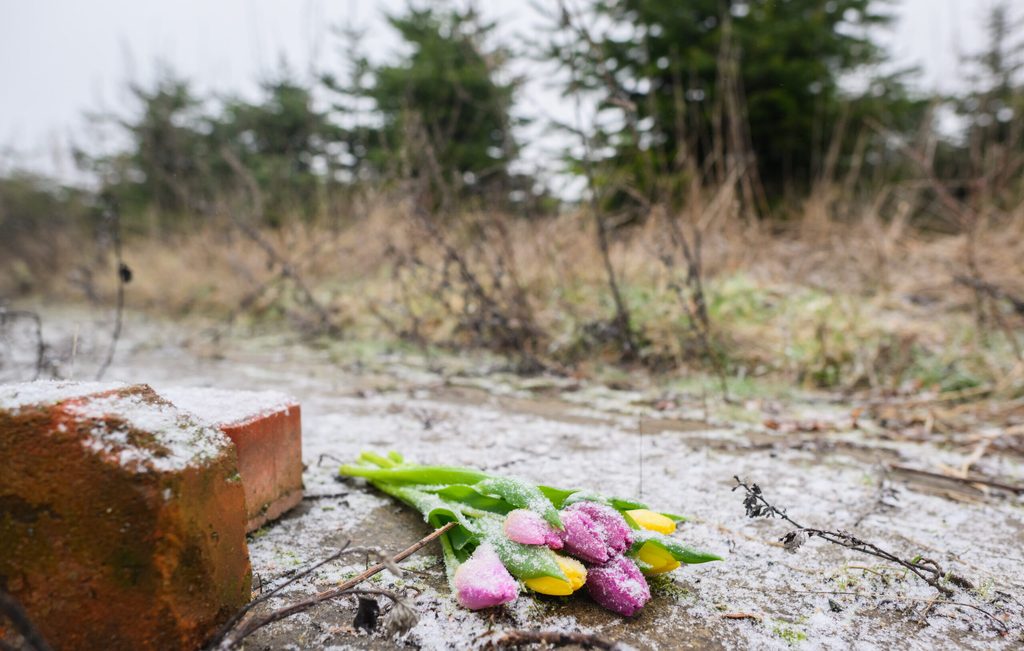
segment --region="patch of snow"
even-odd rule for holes
[[[701,398],[677,397],[677,408],[658,413],[648,407],[650,395],[586,386],[558,398],[575,404],[560,413],[600,416],[604,423],[579,423],[507,410],[485,395],[480,405],[444,401],[445,374],[424,370],[436,362],[410,363],[410,357],[381,355],[365,366],[345,366],[327,352],[273,339],[262,351],[252,341],[219,341],[216,359],[174,345],[124,348],[110,374],[127,379],[236,388],[282,389],[302,397],[306,500],[280,520],[251,536],[252,570],[268,582],[321,559],[350,539],[358,546],[380,545],[395,553],[427,530],[411,510],[358,481],[338,482],[336,469],[365,449],[402,451],[410,461],[483,468],[502,475],[640,499],[656,508],[690,517],[673,536],[686,545],[724,555],[727,561],[682,568],[652,585],[652,600],[638,616],[627,620],[599,610],[584,594],[564,599],[525,595],[496,613],[468,613],[451,599],[436,543],[401,564],[410,569],[401,580],[383,572],[367,585],[395,589],[413,602],[421,620],[403,640],[392,642],[377,634],[355,638],[342,631],[323,641],[324,621],[352,617],[353,600],[340,601],[278,623],[253,637],[252,646],[311,648],[402,645],[433,649],[478,647],[488,630],[518,628],[593,632],[649,650],[707,646],[734,649],[1017,649],[1022,629],[1021,607],[997,600],[1002,592],[1017,599],[1024,590],[1021,501],[994,496],[967,503],[924,492],[892,475],[887,481],[899,493],[891,507],[872,509],[878,489],[875,449],[883,460],[895,454],[923,468],[962,464],[965,453],[935,443],[880,438],[881,427],[861,418],[859,430],[813,433],[799,437],[848,446],[797,448],[785,432],[770,432],[758,419],[742,425],[726,412],[707,414],[707,430],[638,433],[638,416],[705,419]],[[903,557],[923,554],[975,581],[978,593],[961,592],[953,599],[975,603],[1005,618],[1011,634],[1002,638],[995,623],[976,610],[935,602],[936,590],[890,564],[812,539],[794,555],[776,543],[791,528],[779,520],[746,519],[740,494],[732,491],[734,474],[763,486],[766,497],[804,525],[844,528]],[[361,556],[325,566],[286,590],[292,596],[330,587],[367,566]],[[784,421],[804,418],[842,423],[849,419],[849,407],[786,400],[771,417]],[[494,395],[529,396],[514,384],[486,372],[477,383]],[[993,450],[979,463],[999,463],[1002,472],[1018,481],[1023,469],[1016,457]],[[777,447],[752,446],[753,434],[779,441]],[[758,614],[763,621],[722,618],[737,611]],[[148,331],[127,329],[128,337],[155,339]]]
[[[219,429],[197,423],[192,417],[170,405],[152,402],[139,395],[113,395],[90,400],[84,403],[69,406],[68,411],[77,417],[96,421],[88,437],[81,443],[92,451],[116,457],[121,465],[141,471],[150,470],[161,472],[176,471],[217,458],[232,444]]]
[[[158,393],[176,406],[194,415],[202,421],[218,426],[234,425],[282,411],[287,412],[298,404],[296,400],[281,392],[269,390],[261,391],[246,391],[205,387],[159,387]]]
[[[52,405],[70,399],[122,388],[125,384],[118,382],[83,382],[63,380],[37,380],[39,381],[0,385],[0,408],[16,412],[25,407],[32,406]]]

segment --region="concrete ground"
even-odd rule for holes
[[[973,448],[901,434],[864,407],[827,396],[797,394],[774,400],[749,394],[736,405],[688,391],[668,392],[637,377],[616,389],[558,378],[523,379],[503,372],[495,360],[426,357],[344,345],[312,347],[278,337],[213,338],[210,333],[133,318],[106,379],[174,385],[281,390],[300,399],[303,411],[306,500],[288,515],[250,536],[253,571],[267,585],[329,554],[346,542],[396,552],[430,532],[418,515],[356,481],[339,481],[337,467],[363,450],[397,450],[416,462],[475,466],[555,485],[639,497],[656,508],[690,517],[675,535],[690,546],[720,553],[726,561],[684,568],[654,583],[652,602],[637,616],[628,620],[600,609],[583,594],[568,598],[521,597],[516,603],[493,612],[471,613],[459,608],[450,597],[436,542],[405,561],[403,577],[379,574],[370,584],[404,594],[419,613],[419,624],[398,639],[352,631],[355,604],[350,599],[329,603],[256,632],[246,643],[246,649],[401,648],[478,648],[504,630],[535,629],[589,632],[639,648],[1011,649],[1024,643],[1024,499],[1020,494],[898,469],[915,468],[930,472],[959,467]],[[970,579],[977,589],[946,596],[893,564],[814,540],[791,554],[777,540],[791,528],[777,520],[748,520],[733,475],[761,484],[767,497],[805,526],[848,530],[908,560],[921,554]],[[365,558],[352,558],[326,566],[267,605],[274,607],[334,585],[365,567]],[[1020,485],[1024,480],[1021,455],[999,447],[980,458],[972,471]],[[64,358],[60,371],[86,374],[90,354],[98,357],[103,338],[84,344],[80,332],[75,343],[80,359]],[[48,316],[47,328],[56,350],[69,343],[77,316]],[[1007,424],[978,423],[961,434],[989,433]]]

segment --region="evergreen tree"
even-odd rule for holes
[[[361,177],[371,179],[387,179],[400,169],[404,176],[425,179],[438,194],[454,189],[462,196],[509,188],[509,165],[519,149],[512,135],[513,121],[510,112],[517,84],[503,73],[507,54],[502,48],[486,45],[494,24],[483,23],[474,11],[440,11],[410,7],[404,14],[388,16],[388,23],[400,34],[408,53],[386,64],[374,64],[363,58],[356,61],[355,81],[344,91],[351,103],[369,99],[374,107],[361,113],[368,118],[349,130],[349,152]]]
[[[730,167],[747,167],[753,154],[758,175],[772,198],[808,187],[845,111],[847,130],[859,128],[849,118],[862,120],[870,115],[889,123],[908,124],[907,110],[920,111],[921,104],[910,101],[898,75],[874,82],[861,103],[848,107],[841,82],[845,76],[878,62],[882,53],[868,33],[890,21],[877,0],[598,0],[591,5],[593,23],[606,27],[551,48],[549,56],[578,73],[572,90],[597,92],[604,113],[634,112],[633,119],[618,119],[599,134],[598,150],[608,151],[608,166],[632,192],[652,199],[686,186],[678,182],[682,169],[710,170],[722,180]]]
[[[194,95],[189,83],[164,70],[150,88],[135,83],[128,87],[137,106],[134,116],[101,116],[98,121],[103,125],[114,124],[129,140],[126,150],[113,153],[92,154],[76,150],[76,159],[81,167],[96,173],[104,187],[126,212],[138,212],[151,208],[164,215],[201,212],[216,189],[216,183],[209,173],[209,163],[216,152],[209,138],[212,128],[203,102]]]
[[[262,84],[262,96],[253,102],[235,97],[215,103],[198,99],[187,82],[164,72],[151,87],[134,85],[129,88],[139,107],[134,116],[101,118],[102,123],[113,123],[129,142],[122,151],[94,155],[79,151],[76,156],[82,166],[96,173],[107,193],[119,203],[130,223],[132,217],[150,209],[168,226],[184,217],[209,216],[217,210],[216,204],[247,183],[225,157],[232,156],[258,189],[267,222],[276,224],[289,214],[308,217],[314,213],[324,190],[336,187],[337,154],[332,154],[332,144],[340,139],[343,132],[331,123],[326,112],[315,108],[311,90],[289,79],[287,74]]]
[[[969,58],[973,88],[966,96],[955,101],[954,107],[967,124],[962,150],[954,155],[956,162],[950,176],[973,179],[969,189],[979,203],[993,199],[998,203],[1015,200],[1018,192],[1005,193],[1024,190],[1021,175],[1024,170],[1024,47],[1024,39],[1015,39],[1024,23],[1024,16],[1014,19],[1006,3],[993,6],[987,22],[989,41],[984,51]]]
[[[311,89],[290,80],[288,74],[281,74],[278,79],[262,84],[263,96],[255,103],[236,98],[228,101],[221,116],[217,119],[211,137],[227,146],[252,176],[262,193],[268,221],[278,223],[285,214],[293,211],[309,218],[316,209],[321,190],[336,187],[335,173],[339,166],[336,155],[332,153],[332,144],[342,138],[342,131],[330,121],[327,112],[316,108]]]

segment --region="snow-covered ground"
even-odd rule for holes
[[[639,648],[846,649],[1020,648],[1024,641],[1024,501],[1007,493],[929,491],[881,467],[887,462],[930,469],[962,462],[963,453],[927,443],[886,440],[881,426],[870,421],[814,432],[796,432],[764,422],[730,420],[728,409],[706,408],[700,397],[680,395],[661,405],[652,390],[619,391],[554,379],[523,381],[496,371],[477,359],[433,359],[332,345],[310,347],[279,337],[212,339],[196,329],[132,318],[106,379],[149,383],[157,389],[181,386],[276,390],[297,397],[303,409],[306,500],[290,514],[250,537],[253,570],[265,583],[323,557],[347,541],[395,552],[429,533],[417,515],[359,483],[338,481],[337,467],[363,450],[397,450],[416,462],[478,466],[551,484],[637,497],[662,510],[689,516],[676,535],[690,546],[720,553],[725,562],[687,567],[655,583],[653,600],[638,616],[627,620],[602,610],[586,598],[522,598],[501,612],[469,613],[450,600],[437,546],[428,547],[404,563],[404,576],[378,575],[373,583],[405,593],[420,613],[419,624],[401,639],[352,632],[353,602],[331,603],[262,630],[251,638],[246,648],[471,648],[505,629],[553,629],[594,632]],[[777,540],[790,529],[779,520],[748,520],[733,476],[761,484],[768,498],[806,526],[846,529],[907,559],[923,555],[972,580],[978,589],[946,596],[896,566],[815,540],[791,554]],[[849,406],[810,397],[772,404],[772,421],[814,418],[826,422],[851,422]],[[87,345],[73,315],[48,315],[47,332],[56,353],[70,342],[102,359],[103,334]],[[270,606],[328,587],[366,567],[364,559],[357,558],[324,567]],[[1024,477],[1021,458],[992,452],[1002,476]],[[73,365],[83,380],[97,367],[85,357],[70,363],[66,356],[58,369],[66,376]],[[0,379],[25,379],[25,369],[0,366]]]

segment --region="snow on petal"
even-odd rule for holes
[[[649,587],[643,575],[634,562],[622,555],[613,558],[605,565],[588,569],[586,584],[589,594],[599,604],[609,610],[625,616],[631,616],[640,610],[651,598]]]
[[[551,526],[539,515],[532,511],[525,509],[516,509],[507,514],[503,525],[506,536],[512,541],[529,545],[544,545]]]
[[[518,584],[501,562],[493,547],[488,544],[481,544],[475,551],[472,556],[457,569],[454,578],[457,600],[464,607],[474,610],[491,607],[514,601],[518,595]]]
[[[562,536],[567,551],[589,563],[602,564],[615,555],[623,552],[631,546],[633,539],[632,532],[625,520],[615,509],[594,502],[582,501],[571,505],[562,511],[561,516],[564,528]]]

